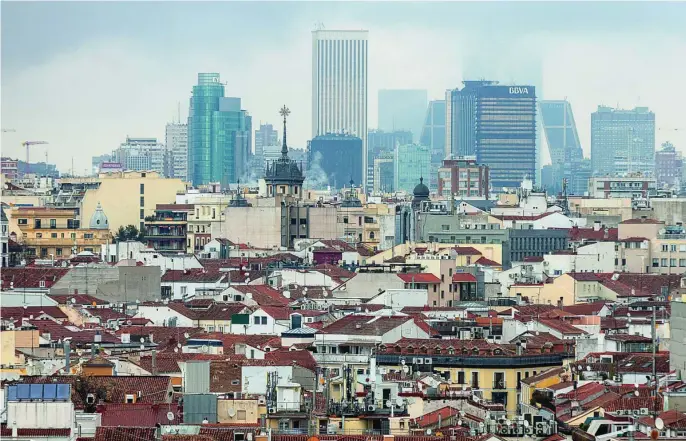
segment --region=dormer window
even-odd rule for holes
[[[44,288],[46,287],[46,283],[45,280],[40,280],[39,282],[39,286],[40,288]]]

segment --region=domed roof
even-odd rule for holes
[[[420,177],[420,183],[416,185],[413,191],[413,194],[415,198],[428,198],[430,194],[430,190],[427,186],[423,184],[423,177]]]
[[[90,226],[89,224],[90,229],[98,229],[109,230],[109,223],[107,218],[101,206],[99,201],[96,209],[90,220]]]

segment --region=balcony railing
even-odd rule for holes
[[[358,354],[330,354],[314,353],[313,356],[315,360],[319,363],[348,363],[365,364],[369,363],[369,359],[370,355]]]

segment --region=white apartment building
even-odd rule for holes
[[[187,124],[177,123],[170,123],[166,125],[165,138],[165,142],[168,153],[170,157],[167,166],[167,176],[178,178],[184,181],[188,181],[188,128]]]

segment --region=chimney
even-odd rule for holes
[[[64,341],[64,345],[65,367],[65,371],[68,375],[70,372],[70,342],[71,341],[68,340]]]
[[[155,376],[157,375],[156,353],[156,351],[154,350],[152,350],[151,360],[152,364],[152,375]]]
[[[14,421],[12,425],[12,438],[17,438],[18,436],[18,430],[16,421]]]
[[[78,289],[75,288],[74,291],[74,295],[78,295]]]
[[[597,219],[594,223],[593,228],[594,231],[600,231],[601,227],[601,222],[598,220]]]

